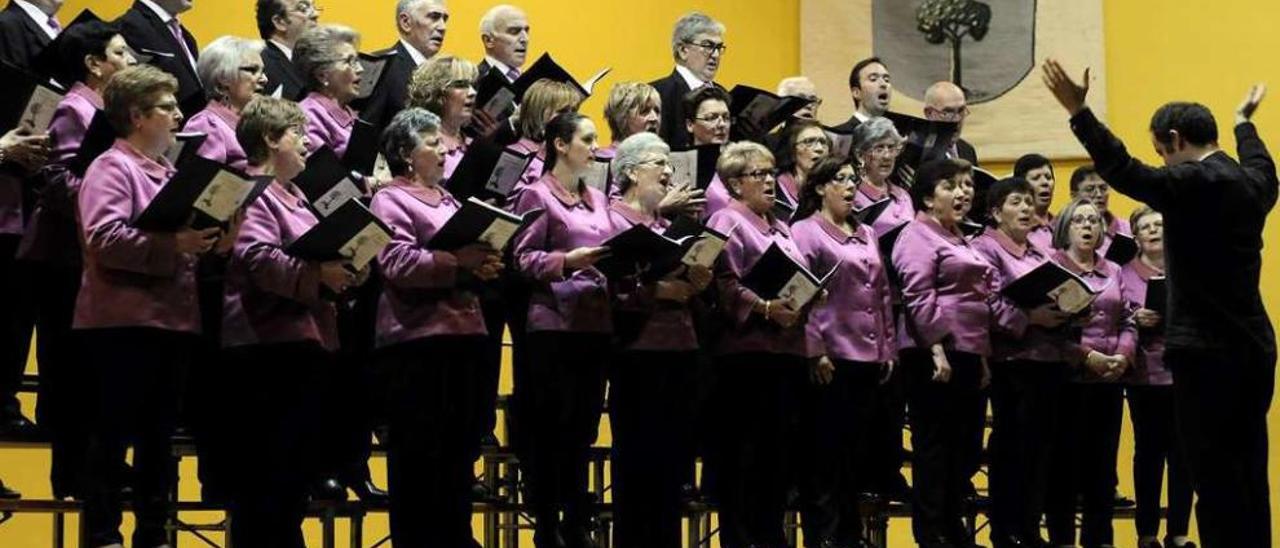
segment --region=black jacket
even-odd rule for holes
[[[0,60],[22,69],[31,70],[36,57],[51,41],[43,29],[14,2],[10,2],[0,13]]]
[[[360,108],[360,118],[380,128],[385,127],[396,114],[406,107],[407,87],[414,71],[417,67],[410,53],[402,42],[382,52],[394,53],[384,70],[383,79],[374,89],[372,93]]]
[[[1125,147],[1088,109],[1071,118],[1071,128],[1089,153],[1101,176],[1118,192],[1145,203],[1164,215],[1165,251],[1168,298],[1166,344],[1168,349],[1253,350],[1274,358],[1275,350],[1274,333],[1259,292],[1262,234],[1267,215],[1276,203],[1278,185],[1275,165],[1252,122],[1235,126],[1239,163],[1220,150],[1200,161],[1159,168],[1151,167],[1130,156]]]
[[[151,9],[139,2],[135,2],[115,23],[120,26],[122,35],[132,49],[150,58],[150,64],[175,76],[179,83],[178,98],[184,115],[190,117],[205,107],[204,91],[194,69],[170,29]],[[180,27],[183,38],[192,55],[198,57],[198,46],[194,37],[185,27]]]
[[[691,144],[691,138],[685,124],[685,118],[683,110],[683,99],[691,90],[684,78],[674,68],[672,73],[664,78],[656,80],[650,83],[657,91],[661,100],[661,117],[659,135],[672,149],[681,149],[688,148]]]
[[[282,87],[281,98],[293,101],[299,101],[303,98],[306,80],[293,63],[278,46],[270,41],[266,41],[265,47],[262,53],[264,68],[268,81],[265,87],[266,93],[274,93],[277,87]]]

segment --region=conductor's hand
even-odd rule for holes
[[[1082,84],[1078,84],[1071,80],[1062,67],[1055,59],[1050,58],[1042,65],[1042,79],[1059,103],[1073,116],[1077,114],[1085,108],[1085,100],[1089,89],[1090,73],[1089,67],[1085,69]]]
[[[1260,83],[1252,86],[1244,100],[1236,111],[1236,125],[1249,122],[1264,96],[1266,92],[1266,85]]]

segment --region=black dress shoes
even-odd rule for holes
[[[4,483],[0,480],[0,499],[10,500],[17,499],[21,498],[21,493],[4,485]]]
[[[371,504],[387,504],[389,501],[389,496],[386,490],[380,488],[370,480],[364,480],[359,482],[355,482],[347,486],[354,492],[361,501]]]

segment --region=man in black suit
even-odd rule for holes
[[[381,80],[368,99],[358,106],[360,110],[360,118],[380,128],[385,127],[395,115],[405,108],[408,84],[415,69],[438,53],[443,46],[449,17],[449,13],[443,2],[438,0],[399,0],[397,4],[396,21],[399,39],[396,45],[379,53],[390,57],[384,70]]]
[[[265,44],[262,56],[265,71],[268,81],[264,89],[270,94],[290,100],[301,100],[304,92],[305,80],[292,63],[292,50],[299,36],[306,30],[316,25],[318,20],[318,12],[312,0],[257,0],[255,11],[259,33]]]
[[[62,0],[11,0],[5,8],[0,11],[0,60],[16,67],[24,69],[31,69],[37,56],[57,35],[61,30],[61,25],[55,17],[62,4]]]
[[[724,40],[725,28],[723,24],[702,13],[692,12],[681,17],[675,24],[671,43],[675,67],[671,74],[650,83],[659,93],[661,100],[661,121],[658,134],[674,149],[682,149],[691,146],[690,136],[686,127],[683,106],[685,96],[692,90],[708,85],[720,86],[714,82],[725,48]]]
[[[838,133],[849,134],[862,122],[873,117],[882,116],[888,111],[893,91],[890,73],[882,61],[876,57],[870,57],[857,62],[851,69],[848,83],[855,110],[849,120],[832,128]]]
[[[1250,118],[1263,96],[1263,87],[1255,86],[1236,113],[1235,136],[1239,162],[1218,148],[1217,124],[1209,110],[1198,103],[1174,102],[1158,108],[1150,123],[1153,145],[1166,167],[1152,168],[1131,157],[1124,146],[1085,106],[1089,77],[1086,69],[1082,86],[1072,81],[1055,60],[1044,65],[1044,82],[1071,116],[1071,127],[1106,181],[1117,191],[1149,205],[1164,216],[1168,311],[1165,321],[1166,362],[1173,374],[1178,428],[1199,497],[1197,519],[1204,548],[1246,548],[1271,546],[1268,470],[1267,412],[1273,395],[1276,354],[1274,333],[1259,291],[1264,225],[1280,188],[1275,165]]]
[[[960,87],[949,81],[940,81],[930,86],[925,93],[925,103],[924,112],[925,118],[932,121],[953,122],[958,124],[956,138],[947,154],[947,158],[961,158],[976,166],[979,162],[974,147],[961,137],[964,123],[970,111],[967,105],[966,93]]]
[[[0,299],[0,351],[0,434],[26,434],[34,430],[34,424],[22,415],[17,397],[28,356],[35,316],[34,302],[27,297],[26,270],[14,258],[22,233],[26,215],[34,201],[33,186],[27,181],[39,164],[22,165],[14,160],[20,155],[13,151],[30,147],[32,142],[42,140],[39,136],[5,135],[5,143],[0,143],[0,156],[8,156],[8,162],[0,158],[0,184],[6,188],[0,191],[0,286],[4,292]],[[37,56],[62,29],[55,16],[62,4],[60,0],[12,0],[0,13],[0,60],[20,69],[34,70]],[[0,132],[8,133],[15,128],[0,128]],[[0,483],[0,497],[6,491]],[[6,155],[4,146],[12,151]]]
[[[526,14],[518,7],[507,5],[499,5],[488,10],[482,17],[480,26],[482,43],[485,50],[485,58],[477,65],[478,78],[482,78],[491,70],[497,70],[506,77],[509,82],[514,82],[521,73],[521,68],[526,61],[530,37],[530,28]]]
[[[179,21],[178,15],[191,9],[194,0],[137,0],[115,23],[120,26],[121,33],[131,48],[146,58],[148,63],[175,76],[179,83],[178,99],[183,113],[188,118],[203,109],[206,102],[202,87],[196,72],[196,63],[199,49],[195,38]]]

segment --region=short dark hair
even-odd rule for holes
[[[1190,102],[1170,102],[1160,107],[1153,115],[1149,128],[1156,140],[1166,146],[1173,144],[1169,132],[1176,130],[1181,137],[1193,146],[1201,146],[1215,144],[1218,139],[1218,131],[1216,121],[1208,108],[1201,104]]]
[[[275,30],[274,19],[277,16],[287,16],[287,8],[281,0],[256,0],[255,11],[256,22],[260,37],[264,40],[270,39]]]
[[[1053,166],[1049,158],[1037,153],[1030,153],[1022,156],[1017,159],[1014,165],[1013,172],[1013,177],[1024,178],[1031,171],[1045,167],[1049,167],[1051,174],[1053,171]]]
[[[567,143],[571,141],[579,126],[582,122],[590,118],[575,111],[571,111],[556,115],[546,123],[544,131],[545,168],[543,172],[550,172],[558,163],[558,153],[554,144],[557,139]]]
[[[852,166],[847,158],[837,156],[828,156],[819,160],[812,169],[803,185],[798,191],[799,195],[797,207],[791,219],[792,224],[812,215],[822,209],[822,199],[818,196],[816,189],[821,186],[832,182],[841,169],[846,166]],[[857,225],[856,217],[850,214],[850,223]]]
[[[1094,164],[1085,164],[1078,167],[1073,171],[1069,181],[1069,189],[1072,194],[1076,193],[1080,184],[1087,179],[1094,177],[1101,177]]]
[[[926,210],[925,199],[933,196],[936,188],[941,181],[951,179],[959,174],[972,171],[972,164],[965,160],[957,158],[942,158],[925,163],[917,170],[914,181],[910,189],[911,198],[916,211],[922,211]]]
[[[987,193],[986,207],[989,211],[983,213],[988,217],[988,224],[995,226],[999,223],[992,213],[1002,207],[1009,194],[1022,193],[1029,195],[1033,195],[1033,190],[1028,181],[1021,177],[1016,176],[1002,179],[992,184]]]
[[[85,56],[106,57],[108,44],[115,36],[120,35],[120,28],[113,24],[101,21],[88,21],[67,27],[58,44],[56,53],[61,65],[55,68],[55,77],[68,87],[75,83],[84,81],[88,76],[88,69],[85,65]]]
[[[703,102],[710,100],[718,100],[724,102],[728,107],[731,103],[731,97],[726,91],[716,86],[704,86],[686,94],[682,100],[682,104],[684,115],[684,121],[689,122],[694,121],[696,117],[698,108]]]
[[[854,88],[859,87],[860,83],[861,74],[863,70],[872,64],[879,64],[884,65],[883,61],[878,57],[873,56],[859,61],[852,67],[849,77],[849,88]]]

